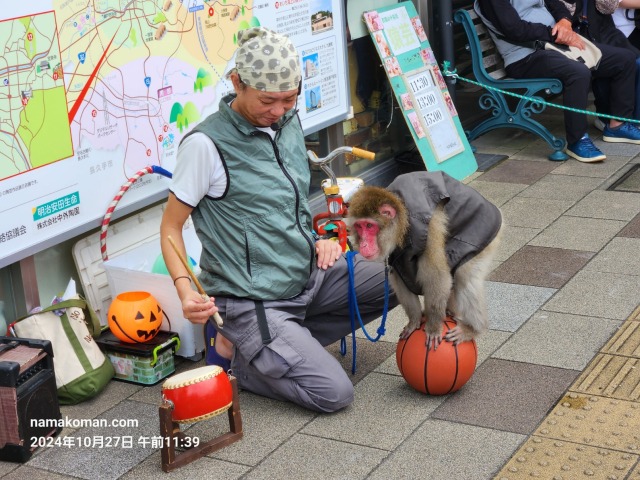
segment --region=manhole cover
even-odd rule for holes
[[[502,161],[509,157],[505,155],[493,154],[489,154],[475,153],[475,157],[478,165],[478,172],[485,172]]]
[[[631,192],[640,193],[640,164],[635,164],[615,182],[606,190],[614,191]]]

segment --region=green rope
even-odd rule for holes
[[[464,81],[481,87],[485,89],[494,91],[517,98],[531,101],[531,102],[579,113],[615,120],[623,122],[640,123],[640,120],[624,118],[611,115],[573,108],[548,102],[539,97],[529,97],[508,91],[495,87],[485,85],[481,83],[458,75],[455,68],[452,72],[450,69],[450,62],[445,61],[442,66],[442,72],[444,76],[451,77],[455,79]]]

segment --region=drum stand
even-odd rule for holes
[[[227,411],[231,431],[195,447],[190,437],[180,430],[179,423],[173,421],[171,414],[173,408],[171,403],[165,400],[159,408],[160,426],[160,434],[164,441],[161,450],[162,471],[170,472],[208,454],[227,446],[241,439],[243,435],[242,428],[242,423],[238,400],[238,394],[237,381],[235,377],[229,376],[232,389],[232,405]],[[184,452],[177,454],[175,448],[185,448]]]

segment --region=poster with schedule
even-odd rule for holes
[[[378,52],[395,95],[413,138],[428,170],[442,170],[460,181],[477,170],[477,162],[462,128],[457,111],[441,72],[423,26],[412,2],[402,2],[362,13],[363,18]]]

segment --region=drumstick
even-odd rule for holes
[[[205,301],[209,299],[208,295],[207,295],[202,286],[193,272],[189,266],[186,260],[178,248],[174,241],[170,235],[166,236],[169,241],[175,252],[187,270],[189,276],[193,281],[202,297]],[[216,323],[219,327],[222,327],[223,321],[221,317],[217,311],[213,316]]]

